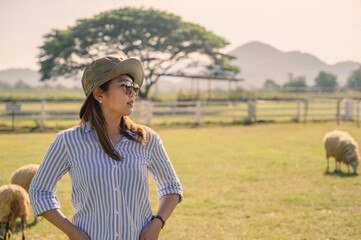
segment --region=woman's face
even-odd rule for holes
[[[133,83],[132,79],[127,75],[121,75],[111,80],[108,90],[104,92],[101,90],[100,98],[102,101],[100,105],[104,115],[107,116],[113,116],[118,118],[132,114],[136,95],[133,90],[127,95],[125,91],[124,84],[127,83]]]

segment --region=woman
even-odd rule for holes
[[[182,199],[182,189],[179,181],[158,135],[148,128],[134,123],[127,117],[132,114],[135,98],[143,81],[144,75],[141,63],[135,59],[124,59],[108,56],[96,60],[87,66],[82,77],[82,83],[86,98],[80,111],[81,122],[79,126],[59,133],[49,148],[30,186],[29,193],[35,216],[41,215],[65,233],[71,239],[158,239],[160,232],[168,218],[176,206]],[[55,193],[57,183],[67,171],[71,177],[72,191],[71,203],[75,213],[69,222],[61,211],[59,201]],[[149,201],[148,170],[157,184],[157,195],[160,201],[157,214],[153,216]]]

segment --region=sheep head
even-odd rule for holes
[[[359,164],[359,155],[354,151],[350,151],[346,154],[345,159],[347,161],[344,161],[348,163],[352,166],[354,173],[355,174],[356,174],[357,168]]]

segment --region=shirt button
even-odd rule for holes
[[[115,191],[117,191],[116,187],[114,190]]]
[[[116,211],[115,214],[118,214],[120,212]]]
[[[118,234],[116,232],[115,236],[118,237]]]

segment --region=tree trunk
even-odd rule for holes
[[[148,97],[149,91],[151,86],[145,85],[143,89],[139,92],[139,97],[142,99],[147,99]]]

